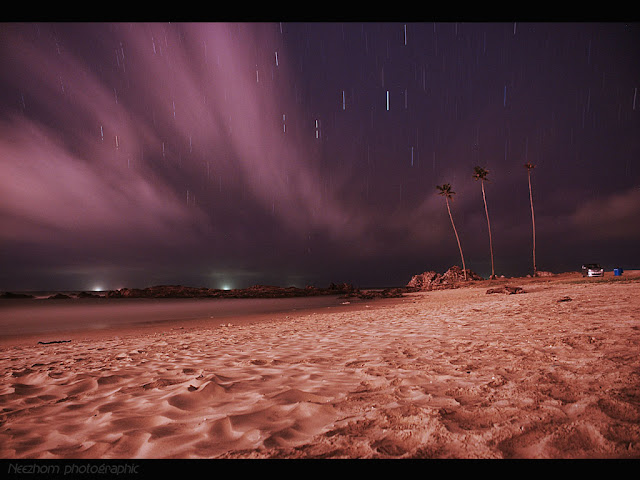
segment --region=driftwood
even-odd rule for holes
[[[60,340],[56,341],[52,341],[46,342],[39,341],[38,344],[46,345],[49,344],[66,343],[71,342],[71,340]]]

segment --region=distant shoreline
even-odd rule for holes
[[[357,297],[369,299],[375,297],[396,297],[401,295],[403,289],[394,288],[380,289],[360,289],[346,283],[337,285],[332,283],[326,288],[309,287],[302,288],[259,285],[241,289],[215,289],[204,287],[193,287],[178,285],[162,285],[143,288],[123,288],[118,290],[94,291],[42,291],[32,292],[28,291],[8,292],[0,293],[0,299],[12,300],[17,299],[36,299],[69,300],[84,298],[102,298],[106,299],[125,298],[152,298],[156,299],[167,298],[175,299],[184,298],[291,298],[336,295],[341,295],[347,297]]]
[[[102,290],[98,291],[82,290],[24,290],[0,291],[0,300],[29,299],[73,300],[83,298],[153,298],[157,299],[200,298],[293,298],[326,295],[342,295],[346,297],[367,299],[380,298],[398,298],[409,292],[421,291],[410,287],[359,288],[347,283],[337,284],[332,283],[327,287],[308,286],[303,288],[291,286],[287,287],[264,285],[255,285],[250,287],[237,289],[220,289],[204,287],[194,287],[179,285],[160,285],[141,288],[123,288],[116,290]],[[614,276],[614,271],[605,271],[604,277],[584,278],[580,272],[546,273],[536,277],[529,275],[521,277],[498,277],[494,279],[470,280],[449,285],[445,288],[457,288],[481,285],[499,285],[516,282],[525,283],[542,281],[549,282],[586,281],[590,282],[607,281],[623,281],[636,280],[640,275],[640,270],[625,270],[621,276]]]

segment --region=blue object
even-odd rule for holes
[[[622,269],[620,268],[614,268],[614,276],[620,276],[622,272]]]

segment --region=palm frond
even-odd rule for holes
[[[442,185],[438,185],[435,187],[439,190],[439,194],[444,196],[447,198],[451,198],[455,193],[452,189],[452,188],[451,184],[446,183]]]
[[[483,167],[477,166],[475,168],[474,166],[474,171],[473,178],[476,180],[484,180],[488,181],[487,177],[489,173],[489,171]]]

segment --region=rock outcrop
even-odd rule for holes
[[[35,298],[33,295],[27,294],[8,292],[6,292],[0,295],[0,299],[30,299]]]
[[[537,271],[535,276],[538,277],[551,277],[555,276],[555,274],[551,272],[545,271]]]
[[[332,283],[328,288],[319,288],[308,286],[304,288],[294,287],[285,287],[258,285],[242,289],[222,290],[203,287],[191,287],[179,285],[168,285],[147,287],[143,289],[127,288],[105,292],[105,298],[282,298],[327,295],[352,295],[356,290],[352,285],[344,283],[336,285]]]
[[[54,300],[67,300],[73,298],[70,296],[62,293],[58,293],[47,297],[47,299]]]
[[[466,281],[465,278],[465,271],[457,266],[453,266],[443,274],[441,274],[431,271],[426,272],[413,276],[407,285],[408,289],[416,291],[426,291],[451,288],[456,288],[462,283],[484,279],[469,269],[466,269]]]
[[[79,292],[76,296],[78,298],[101,298],[101,296],[99,295],[84,291],[83,292]]]
[[[388,298],[402,298],[407,291],[405,288],[387,288],[389,289],[377,290],[367,290],[363,291],[358,289],[353,291],[354,292],[346,294],[341,298],[355,298],[367,300],[369,299]]]

